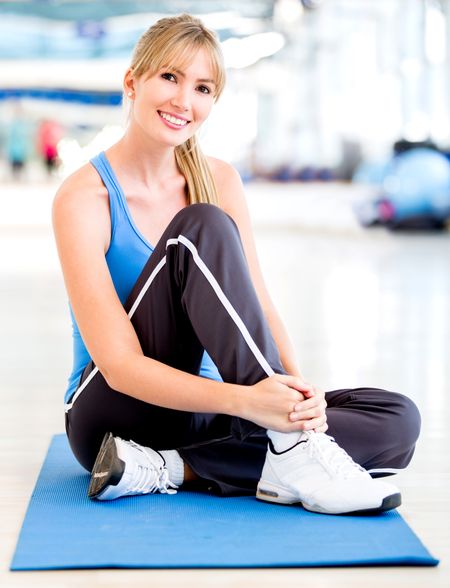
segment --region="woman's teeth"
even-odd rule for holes
[[[180,126],[184,126],[186,125],[188,121],[180,119],[177,118],[168,114],[161,112],[159,112],[160,116],[166,120],[172,123]]]

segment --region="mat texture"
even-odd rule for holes
[[[10,570],[29,570],[120,567],[127,568],[290,567],[373,565],[435,565],[439,562],[434,559],[398,513],[394,511],[371,517],[333,516],[310,513],[297,506],[282,506],[261,502],[252,497],[219,497],[199,492],[180,491],[175,495],[157,494],[124,498],[109,502],[92,501],[86,497],[89,476],[72,456],[65,435],[57,435],[53,439],[30,502]]]

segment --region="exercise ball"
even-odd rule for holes
[[[419,216],[428,216],[440,219],[444,219],[450,216],[450,164],[447,158],[437,151],[426,148],[416,148],[403,153],[394,158],[392,168],[383,181],[384,196],[392,208],[391,219],[396,221]]]

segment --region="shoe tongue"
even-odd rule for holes
[[[319,444],[319,450],[328,467],[337,474],[348,478],[351,477],[360,477],[362,470],[352,459],[336,442],[334,438],[323,433],[316,433],[314,436],[314,441]]]

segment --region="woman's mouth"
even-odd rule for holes
[[[157,110],[158,113],[161,119],[163,119],[164,123],[171,128],[178,129],[184,128],[190,121],[186,119],[178,117],[169,113],[162,111]]]

